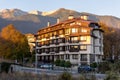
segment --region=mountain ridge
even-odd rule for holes
[[[109,26],[109,27],[120,28],[120,18],[113,16],[107,15],[101,16],[103,15],[98,15],[85,12],[79,12],[74,10],[64,9],[66,8],[61,8],[56,10],[55,10],[48,12],[47,12],[43,14],[43,12],[41,11],[36,10],[32,13],[25,11],[23,11],[19,9],[10,9],[0,10],[0,29],[9,24],[14,24],[17,29],[23,33],[36,33],[39,29],[47,26],[47,24],[48,20],[51,24],[51,25],[56,23],[57,20],[55,19],[60,18],[60,21],[63,21],[67,19],[69,15],[73,15],[75,17],[80,17],[82,15],[87,15],[92,18],[90,19],[93,20],[101,22]]]

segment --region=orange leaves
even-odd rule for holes
[[[15,29],[14,25],[11,24],[3,28],[1,32],[1,36],[3,39],[11,41],[15,43],[19,42],[20,40],[23,36],[20,32]]]

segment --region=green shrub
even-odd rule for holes
[[[90,67],[95,68],[97,68],[97,63],[95,62],[93,63],[92,64],[91,62]]]
[[[70,73],[66,72],[62,73],[59,77],[58,80],[72,80],[72,77]]]
[[[110,63],[108,62],[102,62],[98,64],[98,71],[102,73],[106,73],[105,72],[110,70]]]
[[[1,72],[5,72],[8,73],[10,68],[11,63],[3,62],[1,64]]]
[[[111,63],[110,66],[111,70],[114,71],[120,72],[120,61],[116,61],[115,63]]]
[[[72,66],[72,65],[70,61],[60,60],[58,59],[53,63],[57,66],[59,66],[68,68]]]
[[[119,78],[119,74],[117,74],[117,73],[112,71],[108,71],[107,74],[107,76],[105,80],[120,80]]]
[[[66,61],[65,63],[65,67],[68,68],[72,66],[71,62],[70,61]]]
[[[60,66],[60,62],[62,62],[58,59],[53,63],[57,66]]]
[[[61,60],[60,62],[60,66],[63,67],[65,67],[65,60]]]

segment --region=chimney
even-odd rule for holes
[[[60,21],[60,18],[57,18],[57,25]]]
[[[75,17],[73,15],[69,15],[68,18],[69,19],[73,19]]]
[[[84,15],[80,16],[80,18],[84,20],[88,20],[88,15]]]
[[[50,22],[48,20],[47,24],[48,28],[50,26]]]

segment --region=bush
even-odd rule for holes
[[[62,73],[59,77],[58,80],[72,80],[72,77],[70,73],[66,72]]]
[[[92,64],[91,62],[90,67],[95,68],[97,68],[97,63],[95,62],[93,63]]]
[[[120,72],[120,61],[116,61],[115,63],[111,63],[110,67],[112,71],[115,71]]]
[[[112,71],[108,71],[107,74],[107,76],[105,80],[120,80],[119,78],[119,74],[117,74],[117,73]]]
[[[63,67],[65,67],[65,60],[61,60],[60,62],[60,66]]]
[[[1,72],[5,72],[8,73],[10,68],[11,63],[3,62],[1,64]]]
[[[58,59],[53,63],[57,66],[59,66],[68,68],[72,66],[72,65],[70,61],[60,60]]]
[[[19,72],[16,72],[12,73],[7,73],[7,74],[5,73],[1,73],[0,76],[0,80],[58,80],[58,76],[56,75],[49,75],[42,73],[44,74],[39,74],[29,73]]]
[[[60,62],[62,62],[58,59],[53,63],[57,66],[60,66]]]
[[[102,62],[98,64],[98,71],[102,73],[106,73],[105,72],[110,70],[110,63],[108,62]]]
[[[65,63],[65,67],[68,68],[72,66],[73,65],[69,62],[71,61],[66,61]]]

